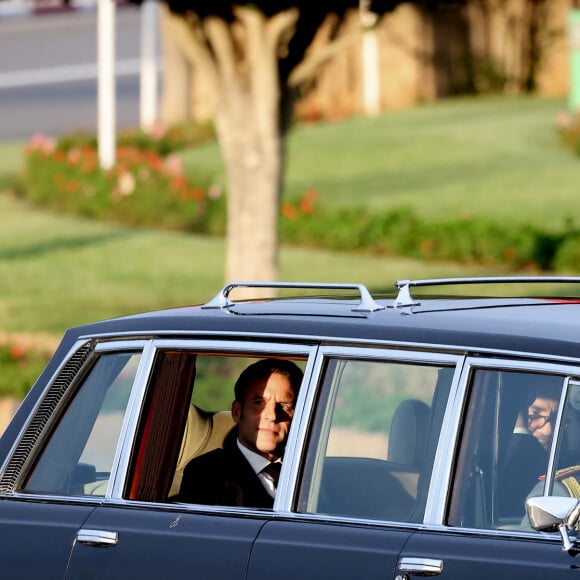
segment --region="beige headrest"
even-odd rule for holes
[[[203,410],[194,405],[190,405],[182,443],[174,477],[169,496],[173,496],[178,492],[183,474],[183,470],[190,460],[197,456],[223,446],[223,439],[235,424],[230,411],[225,411],[214,413]]]

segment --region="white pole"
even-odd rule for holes
[[[367,116],[377,116],[380,112],[381,106],[380,99],[381,95],[380,84],[380,69],[378,40],[375,26],[378,18],[376,14],[370,11],[370,0],[359,0],[359,12],[361,23],[365,29],[362,40],[362,63],[363,85],[363,103],[364,111]]]
[[[143,130],[150,129],[155,123],[157,119],[157,86],[158,74],[156,53],[157,41],[157,4],[156,0],[145,0],[141,8],[141,61],[140,84],[140,125]]]
[[[105,170],[112,168],[115,164],[116,158],[116,152],[115,67],[115,7],[114,0],[98,0],[98,21],[97,25],[98,59],[98,150],[100,167]]]
[[[375,29],[372,29],[364,31],[362,40],[363,44],[362,48],[364,93],[364,106],[365,114],[369,116],[377,116],[380,112],[380,87],[379,62],[378,41]]]

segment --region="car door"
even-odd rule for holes
[[[466,388],[467,400],[463,417],[459,403],[456,408],[456,423],[460,427],[455,459],[450,452],[447,461],[447,480],[450,484],[431,490],[426,511],[427,524],[410,538],[399,558],[398,569],[402,578],[421,577],[430,569],[431,575],[447,579],[487,580],[491,578],[562,579],[577,578],[579,562],[563,551],[559,534],[546,534],[532,530],[526,515],[525,501],[528,496],[554,493],[551,474],[565,466],[557,464],[567,461],[562,437],[557,431],[564,428],[563,414],[565,395],[570,376],[577,375],[580,369],[553,365],[479,359],[467,364],[462,383]],[[538,431],[543,429],[550,433],[548,437]],[[547,400],[552,401],[547,407],[540,402]]]
[[[154,342],[151,369],[133,439],[125,441],[125,457],[120,460],[119,476],[107,498],[90,516],[78,532],[66,579],[93,578],[123,579],[129,576],[142,579],[175,578],[215,578],[244,579],[253,543],[264,523],[272,518],[272,510],[252,508],[176,503],[172,498],[175,477],[179,471],[184,450],[201,446],[184,439],[197,432],[205,442],[214,436],[191,424],[192,417],[206,417],[210,415],[205,407],[202,413],[190,413],[192,405],[198,410],[203,406],[206,394],[217,390],[225,395],[223,411],[231,406],[236,372],[250,361],[266,357],[290,358],[303,367],[311,347],[282,346],[276,347],[253,343],[236,344],[220,342],[166,341]],[[212,429],[216,429],[216,416],[212,415]]]
[[[102,499],[112,467],[130,393],[139,363],[140,353],[138,346],[132,350],[117,344],[117,350],[108,352],[95,348],[94,342],[79,345],[45,390],[3,469],[0,481],[0,528],[3,540],[0,544],[0,558],[3,576],[7,578],[63,578],[76,533]]]
[[[312,386],[307,403],[310,413],[304,412],[291,444],[294,461],[285,460],[282,476],[287,486],[276,500],[276,518],[266,523],[255,542],[248,570],[248,580],[256,580],[274,576],[279,580],[294,578],[324,580],[393,577],[400,552],[422,522],[428,483],[433,469],[435,454],[456,367],[461,358],[440,354],[399,352],[374,349],[325,347],[320,350],[315,373],[320,378]]]

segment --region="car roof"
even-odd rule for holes
[[[218,336],[229,337],[250,335],[275,340],[302,340],[308,342],[357,342],[444,348],[449,350],[508,351],[526,356],[535,354],[576,359],[580,352],[580,304],[578,299],[556,297],[540,298],[423,297],[416,299],[409,294],[412,286],[428,286],[427,281],[395,283],[400,290],[397,296],[373,298],[363,285],[355,284],[233,283],[225,286],[214,299],[203,305],[169,309],[132,315],[77,327],[68,331],[69,340],[85,337],[157,337]],[[342,294],[270,299],[235,302],[230,300],[229,294],[233,289],[246,286],[291,289],[298,288],[321,291],[338,290]],[[542,281],[573,281],[580,284],[580,278],[556,278],[540,277]],[[518,282],[536,279],[517,277]],[[353,291],[360,295],[353,299]],[[496,278],[480,280],[506,280]]]

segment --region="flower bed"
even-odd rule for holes
[[[224,232],[225,204],[221,190],[202,177],[194,179],[184,173],[179,155],[175,153],[163,156],[152,148],[144,148],[129,144],[119,145],[117,149],[117,164],[110,170],[104,171],[99,168],[97,147],[89,140],[65,138],[57,142],[40,135],[33,138],[26,148],[25,196],[32,201],[58,211],[75,213],[86,217],[137,226],[178,229],[211,234]]]

